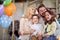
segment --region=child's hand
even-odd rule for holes
[[[43,34],[43,37],[49,37],[49,35],[45,34]]]

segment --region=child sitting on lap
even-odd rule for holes
[[[43,28],[42,24],[39,23],[39,16],[36,14],[35,13],[32,17],[32,21],[33,25],[32,23],[31,28],[32,29],[36,31],[32,33],[32,37],[33,35],[37,37],[38,37],[39,34],[40,36],[38,39],[39,40],[41,40],[41,35],[42,35]]]

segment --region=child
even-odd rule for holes
[[[33,35],[37,37],[38,37],[39,34],[41,36],[43,30],[43,26],[39,23],[39,16],[36,14],[35,13],[32,17],[32,22],[31,29],[32,29],[36,31],[32,33],[32,37]],[[39,38],[37,39],[41,40],[41,38]]]
[[[45,21],[44,25],[44,29],[43,33],[44,31],[43,38],[42,40],[56,40],[56,36],[54,34],[56,30],[56,26],[57,27],[54,17],[55,18],[53,13],[51,11],[47,11],[43,13],[45,13]]]

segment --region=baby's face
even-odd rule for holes
[[[39,20],[37,16],[33,16],[32,21],[35,25],[36,24],[40,21]]]

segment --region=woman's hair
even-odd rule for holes
[[[33,7],[29,7],[28,9],[27,7],[27,10],[23,17],[24,18],[28,18],[30,15],[30,10],[34,8]]]
[[[34,14],[34,15],[33,14],[31,18],[32,20],[34,16],[38,16],[37,17],[39,20],[40,16],[39,18],[38,14]]]
[[[48,10],[46,11],[44,13],[44,16],[45,14],[47,11],[52,17],[48,22],[45,17],[45,16],[44,17],[45,23],[45,24],[49,23],[50,25],[54,20],[55,22],[55,14],[51,11]]]

